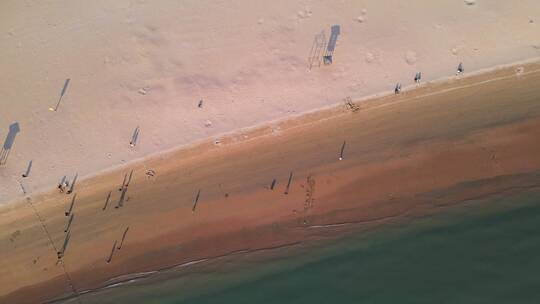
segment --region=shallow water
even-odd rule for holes
[[[256,257],[243,255],[209,263],[202,267],[188,267],[180,271],[171,271],[133,283],[81,296],[82,303],[330,303],[539,303],[540,297],[540,192],[530,189],[520,193],[470,202],[462,206],[449,208],[437,215],[384,226],[368,232],[350,234],[342,238],[322,241],[312,246],[284,249],[279,252]]]

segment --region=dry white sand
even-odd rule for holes
[[[0,145],[4,142],[10,124],[17,122],[20,127],[7,163],[0,168],[0,205],[23,195],[21,184],[28,193],[55,186],[62,176],[84,176],[154,153],[231,131],[338,103],[348,96],[355,99],[376,93],[392,90],[395,83],[412,84],[415,72],[422,71],[423,82],[454,74],[459,62],[463,62],[466,73],[498,65],[540,56],[540,0],[511,1],[501,0],[431,0],[293,1],[239,0],[223,1],[191,0],[39,1],[3,0],[0,5]],[[332,25],[340,25],[333,65],[308,67],[308,57],[316,35],[324,31],[327,40]],[[47,108],[55,106],[66,78],[72,79],[57,112],[50,112]],[[132,149],[129,144],[133,131],[138,125],[141,129],[138,144]],[[21,175],[30,160],[34,162],[30,176],[23,179]],[[205,100],[202,108],[196,107],[200,99]]]

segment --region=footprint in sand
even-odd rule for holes
[[[417,56],[416,52],[412,51],[407,51],[405,55],[405,61],[410,65],[411,65],[417,62]]]
[[[376,56],[372,53],[371,52],[367,52],[365,56],[365,60],[367,63],[371,63],[375,61],[376,60]]]
[[[312,11],[308,8],[303,9],[305,10],[301,10],[297,12],[297,16],[299,19],[303,19],[308,18],[312,16]]]
[[[362,9],[361,12],[361,14],[355,18],[354,19],[355,21],[359,23],[363,23],[367,20],[366,17],[367,10],[366,9]]]

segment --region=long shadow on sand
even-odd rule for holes
[[[0,153],[0,165],[2,165],[6,164],[10,152],[13,146],[17,133],[20,132],[20,128],[18,122],[15,122],[9,126],[9,132],[6,137],[3,145],[2,150]]]

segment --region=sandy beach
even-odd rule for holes
[[[447,206],[464,204],[475,198],[539,187],[540,158],[540,2],[492,0],[330,1],[197,0],[33,1],[5,0],[0,5],[0,139],[3,143],[0,155],[0,303],[40,303],[73,296],[145,273],[214,258],[272,248],[284,248],[402,220],[441,212]],[[63,180],[70,182],[61,193],[56,187]],[[400,94],[393,94],[397,84],[403,87]],[[419,84],[413,79],[421,72]],[[455,75],[460,65],[464,73]]]
[[[378,226],[386,221],[438,212],[446,205],[463,203],[472,198],[515,189],[519,186],[538,186],[537,173],[540,169],[540,102],[540,63],[529,63],[468,77],[457,77],[445,82],[427,84],[401,94],[361,101],[356,112],[345,105],[226,137],[218,145],[212,140],[191,148],[160,154],[98,176],[81,180],[70,195],[56,191],[28,197],[0,209],[0,300],[7,303],[35,303],[102,286],[110,279],[124,275],[155,270],[192,261],[239,252],[305,242],[341,231],[343,223],[367,223]],[[57,253],[63,245],[69,218],[65,215],[76,193],[69,240],[63,259],[58,264]],[[133,174],[121,207],[116,208],[123,193],[118,191],[123,179],[133,169]],[[119,244],[128,227],[121,249],[110,252],[114,243]],[[109,191],[111,200],[103,211]],[[343,160],[339,160],[344,141]],[[276,182],[271,191],[273,178]]]
[[[65,176],[87,177],[153,154],[211,139],[219,139],[223,134],[341,103],[347,96],[356,101],[368,95],[390,92],[399,81],[404,86],[414,85],[414,74],[421,71],[423,82],[452,76],[461,61],[467,73],[540,56],[540,2],[533,0],[514,2],[499,0],[478,0],[469,5],[463,0],[416,0],[404,2],[399,0],[329,1],[291,1],[237,0],[224,2],[211,0],[159,1],[129,0],[72,1],[64,0],[51,2],[6,0],[0,4],[0,104],[0,140],[5,140],[11,124],[18,123],[19,127],[7,163],[0,167],[0,205],[51,189]],[[321,64],[321,54],[311,54],[318,40],[328,43],[333,26],[339,26],[332,65]],[[140,130],[138,144],[133,148],[128,144],[137,126]],[[21,178],[31,160],[32,168],[27,178]],[[55,113],[48,110],[57,106],[61,92],[65,92]]]

